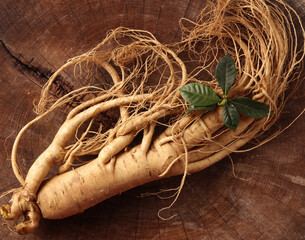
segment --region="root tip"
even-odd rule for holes
[[[8,214],[10,211],[10,205],[4,205],[0,207],[0,212],[1,216],[5,219],[8,219]]]
[[[34,232],[34,231],[37,227],[38,226],[34,226],[32,223],[26,222],[21,222],[17,224],[16,228],[16,232],[21,235],[24,235]]]
[[[41,216],[40,210],[37,204],[29,193],[25,189],[21,189],[15,192],[11,200],[12,205],[2,205],[0,208],[0,213],[3,218],[7,220],[18,220],[22,215],[25,219],[17,223],[16,228],[16,232],[22,235],[31,233],[38,227]]]

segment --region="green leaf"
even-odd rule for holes
[[[238,111],[235,107],[231,102],[227,102],[223,105],[222,114],[222,118],[225,125],[229,128],[233,130],[237,130],[236,129],[239,123],[240,118],[239,115]]]
[[[192,105],[199,106],[207,106],[215,104],[222,100],[211,88],[203,84],[197,83],[191,83],[186,85],[179,89],[181,95],[186,101]]]
[[[224,95],[227,95],[228,92],[231,87],[234,83],[236,76],[237,72],[233,58],[228,54],[222,58],[218,63],[216,67],[216,70],[215,75],[216,73],[216,78],[219,84],[223,91]]]
[[[239,112],[249,117],[256,118],[260,118],[267,117],[270,111],[268,106],[265,104],[261,102],[256,101],[249,98],[241,97],[242,98],[237,98],[233,99],[230,101],[236,108]]]
[[[189,109],[187,111],[186,115],[192,111],[197,110],[208,110],[206,111],[214,110],[216,108],[217,104],[212,104],[214,105],[204,106],[200,106],[190,105]]]

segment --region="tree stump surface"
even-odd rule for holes
[[[39,228],[32,234],[25,236],[20,236],[12,232],[5,226],[0,226],[0,240],[21,239],[52,239],[56,240],[79,239],[163,239],[261,239],[305,239],[305,137],[305,115],[303,114],[292,126],[270,142],[249,152],[232,154],[236,176],[250,180],[244,181],[233,176],[231,163],[228,157],[205,170],[188,176],[179,199],[172,208],[165,213],[168,217],[177,213],[177,217],[165,222],[157,217],[158,210],[170,204],[172,200],[161,200],[154,196],[140,197],[141,193],[156,192],[161,189],[178,187],[181,177],[176,177],[147,184],[121,194],[105,201],[79,215],[60,220],[41,220]],[[89,50],[102,40],[108,30],[121,26],[149,30],[162,42],[171,42],[180,36],[178,21],[181,17],[194,19],[205,4],[199,0],[183,0],[175,1],[147,0],[143,1],[129,0],[85,0],[14,1],[2,0],[0,4],[0,129],[0,193],[20,186],[11,169],[10,153],[14,139],[21,128],[35,116],[33,112],[33,101],[38,99],[42,86],[50,75],[70,58]],[[32,127],[24,136],[18,151],[18,157],[21,168],[25,174],[36,156],[43,151],[51,140],[63,119],[63,113],[50,115],[47,120]],[[289,99],[279,121],[281,127],[287,126],[305,107],[305,89],[304,81],[296,93]],[[305,0],[288,1],[305,22]],[[0,204],[7,204],[10,198],[10,194],[0,199]],[[59,83],[56,90],[59,94],[65,91]]]

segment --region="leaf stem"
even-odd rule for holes
[[[225,97],[221,100],[223,101],[218,102],[218,105],[221,106],[225,104],[226,102],[227,104],[228,99],[227,101],[227,97],[225,94]]]

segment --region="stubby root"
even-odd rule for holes
[[[25,218],[16,225],[16,232],[22,235],[32,233],[38,226],[41,215],[40,210],[35,201],[35,197],[29,195],[25,188],[21,188],[16,191],[13,196],[11,200],[12,204],[10,205],[4,205],[0,207],[0,213],[2,217],[8,220],[18,220],[22,216]]]

